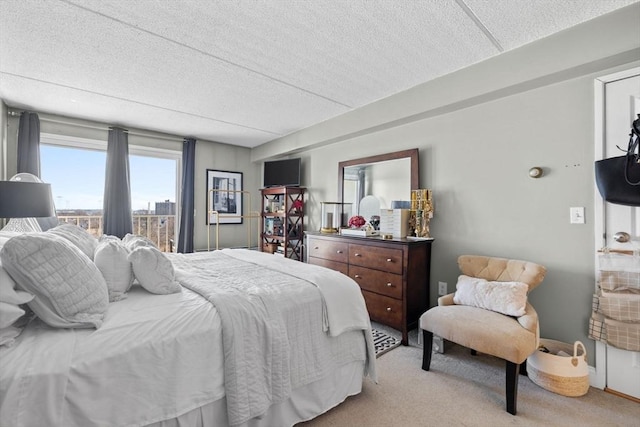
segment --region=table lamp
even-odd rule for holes
[[[54,207],[50,184],[35,182],[13,181],[0,181],[0,218],[50,217],[55,215]]]

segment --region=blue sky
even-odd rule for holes
[[[42,180],[52,185],[53,196],[57,209],[102,209],[104,186],[104,175],[106,159],[106,152],[41,144],[41,176]],[[130,170],[132,205],[133,210],[147,209],[148,203],[151,203],[151,210],[155,210],[155,202],[162,202],[168,199],[172,202],[176,201],[175,191],[176,187],[176,160],[130,155]]]

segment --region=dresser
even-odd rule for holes
[[[366,303],[371,320],[389,326],[402,332],[402,345],[408,345],[408,331],[418,326],[419,317],[429,308],[430,266],[432,240],[386,239],[375,237],[356,237],[310,232],[306,232],[307,263],[328,267],[347,275],[359,284]]]

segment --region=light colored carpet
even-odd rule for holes
[[[628,427],[640,425],[640,404],[593,388],[585,396],[574,398],[558,395],[541,388],[524,376],[520,376],[516,417],[505,412],[504,383],[504,361],[485,355],[471,356],[468,349],[455,345],[448,347],[445,354],[433,353],[431,371],[421,370],[422,352],[416,341],[416,330],[408,346],[400,346],[377,359],[378,385],[366,378],[361,394],[349,398],[339,406],[313,420],[300,425],[307,427],[342,426],[364,426],[368,427],[397,426],[586,426],[615,426]]]

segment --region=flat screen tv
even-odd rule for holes
[[[281,186],[300,186],[300,172],[301,158],[293,158],[291,159],[273,161],[266,161],[264,164],[264,168],[263,185],[266,187]]]

